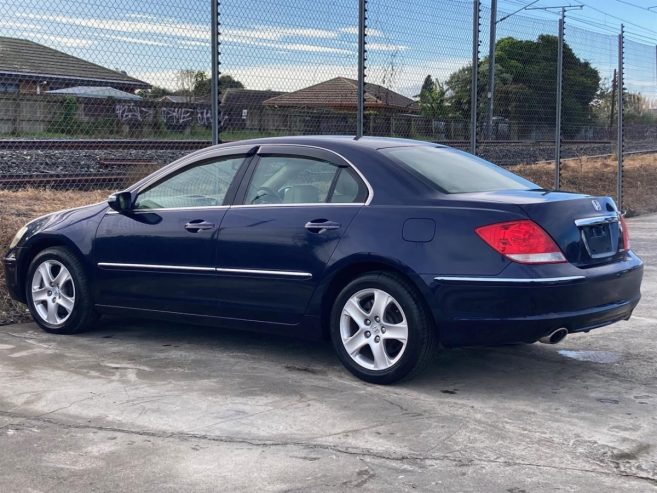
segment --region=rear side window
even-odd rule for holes
[[[410,169],[412,173],[433,187],[445,193],[460,193],[481,192],[503,190],[523,190],[540,188],[537,185],[487,161],[458,150],[425,146],[409,146],[380,149],[382,153]]]
[[[254,205],[283,204],[347,203],[357,203],[366,201],[367,190],[351,169],[339,166],[324,160],[309,157],[280,155],[264,155],[258,160],[243,203]]]

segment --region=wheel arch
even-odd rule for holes
[[[49,235],[36,235],[24,248],[25,250],[18,265],[18,284],[23,292],[25,291],[27,273],[30,265],[33,260],[39,253],[48,248],[55,247],[64,247],[78,258],[88,272],[88,263],[85,259],[85,257],[78,247],[69,239],[63,236],[57,235]]]
[[[330,313],[336,298],[342,289],[353,280],[365,274],[372,272],[387,272],[400,277],[410,283],[420,296],[421,302],[430,315],[435,327],[437,328],[436,317],[428,302],[431,295],[429,288],[422,280],[420,276],[407,266],[402,263],[383,257],[366,254],[350,257],[331,267],[330,272],[326,275],[317,289],[311,301],[307,315],[318,318],[322,337],[326,340],[329,336],[330,322]]]

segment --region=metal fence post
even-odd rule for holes
[[[365,101],[365,72],[366,50],[366,6],[367,0],[359,0],[359,15],[358,38],[358,73],[357,96],[358,100],[357,105],[357,120],[356,137],[359,138],[363,136]]]
[[[479,41],[480,19],[480,0],[473,0],[473,23],[472,62],[471,97],[470,148],[470,152],[476,155],[477,145],[477,117],[478,95],[478,79],[479,57]]]
[[[555,190],[559,190],[561,183],[561,142],[562,104],[563,68],[564,25],[565,17],[565,8],[562,8],[559,23],[558,53],[557,68],[556,108],[555,141],[555,181],[554,186]]]
[[[622,23],[620,33],[618,36],[618,77],[617,92],[618,120],[617,129],[618,133],[617,150],[618,163],[617,178],[617,188],[616,195],[619,209],[623,210],[623,172],[624,150],[624,131],[623,127],[624,123],[624,26]]]
[[[488,70],[487,93],[486,128],[486,138],[491,141],[493,137],[494,96],[495,84],[495,73],[496,41],[497,9],[497,0],[491,0],[491,7],[489,35],[489,51]]]
[[[219,11],[220,0],[211,0],[211,44],[212,48],[211,59],[212,66],[211,71],[211,98],[212,126],[211,130],[212,134],[212,142],[214,146],[220,142],[220,107],[219,100],[220,96],[219,85],[220,68],[219,55],[220,44],[219,39],[219,28],[220,24]]]

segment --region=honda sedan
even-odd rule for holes
[[[570,333],[585,332],[629,318],[639,299],[643,268],[641,260],[631,251],[626,221],[611,198],[546,190],[482,159],[442,145],[400,139],[333,137],[289,137],[236,142],[203,149],[177,161],[123,191],[111,195],[107,202],[54,213],[31,221],[17,233],[4,260],[9,291],[15,299],[27,304],[36,323],[48,332],[72,334],[90,328],[101,314],[134,315],[315,338],[330,338],[342,363],[355,375],[370,382],[390,383],[423,369],[439,347],[542,342],[556,343]]]

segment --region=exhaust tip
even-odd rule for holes
[[[564,328],[560,328],[545,336],[539,339],[540,342],[546,344],[556,344],[562,341],[568,334],[568,329]]]

